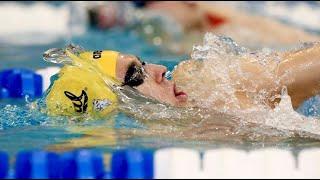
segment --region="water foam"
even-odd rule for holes
[[[214,110],[232,115],[241,119],[239,125],[244,122],[248,122],[255,123],[258,128],[253,132],[252,136],[259,134],[268,127],[274,128],[279,130],[289,137],[299,136],[308,137],[315,137],[319,138],[320,122],[316,118],[306,117],[298,113],[293,109],[290,97],[287,93],[286,86],[280,93],[272,95],[274,99],[281,98],[280,104],[276,104],[275,108],[271,108],[265,101],[265,96],[269,89],[263,89],[256,90],[259,84],[264,82],[260,79],[249,79],[253,77],[241,68],[242,61],[249,58],[254,60],[263,69],[260,73],[261,77],[269,77],[271,81],[276,81],[271,89],[276,91],[280,82],[274,74],[275,67],[280,61],[280,55],[268,49],[253,52],[237,45],[232,39],[207,33],[204,38],[203,45],[196,45],[190,57],[196,61],[183,62],[184,66],[183,71],[177,67],[173,77],[179,87],[187,92],[191,101],[198,107]],[[245,96],[252,100],[252,106],[244,108],[235,93],[240,90],[243,90]],[[300,49],[310,47],[310,44],[300,46]],[[246,86],[241,86],[243,80],[247,82]]]

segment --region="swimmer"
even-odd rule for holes
[[[173,18],[185,29],[185,41],[194,41],[187,44],[191,47],[184,47],[184,52],[190,52],[193,44],[198,43],[197,38],[190,38],[190,36],[200,36],[206,32],[211,32],[217,35],[222,35],[230,37],[243,46],[253,49],[258,49],[262,47],[268,47],[277,49],[297,44],[301,42],[320,40],[318,35],[307,33],[300,29],[277,21],[267,17],[255,15],[233,7],[227,3],[195,1],[186,3],[187,2],[152,2],[145,7],[156,12],[160,12]]]
[[[70,58],[84,68],[76,66],[65,65],[58,74],[58,78],[53,82],[47,93],[46,100],[47,107],[49,110],[49,114],[60,115],[73,115],[74,113],[101,112],[107,114],[113,110],[117,103],[117,99],[116,95],[111,88],[107,86],[102,78],[98,74],[99,70],[110,79],[114,80],[114,86],[130,86],[146,96],[174,106],[183,106],[187,101],[187,95],[182,91],[177,91],[175,83],[166,79],[165,75],[167,71],[167,67],[160,65],[146,63],[137,56],[113,51],[87,51],[80,53],[79,57],[67,50],[64,58]],[[44,54],[44,59],[49,59],[53,57],[56,51],[61,51],[61,49],[51,49]],[[88,70],[90,65],[95,64],[99,67],[90,71]]]
[[[108,113],[113,110],[107,109],[110,104],[116,105],[117,99],[116,95],[104,82],[100,77],[95,75],[99,71],[116,81],[115,85],[120,86],[130,86],[143,95],[172,106],[183,107],[197,106],[197,102],[204,100],[213,92],[205,88],[211,85],[204,80],[201,89],[189,88],[190,84],[194,83],[192,77],[188,77],[187,72],[191,69],[201,66],[202,61],[190,60],[180,63],[174,72],[173,77],[173,81],[166,79],[165,75],[167,71],[167,67],[160,65],[147,63],[137,56],[113,51],[84,51],[76,55],[69,52],[68,56],[77,61],[90,62],[97,63],[99,68],[94,71],[87,71],[88,67],[81,67],[85,69],[66,65],[60,72],[59,76],[52,84],[48,91],[46,102],[51,114],[60,114],[64,115],[77,113],[79,114],[96,111],[100,111],[106,108]],[[251,87],[250,93],[257,94],[263,88],[266,92],[265,99],[270,107],[274,107],[275,103],[278,99],[272,99],[273,95],[280,94],[283,86],[287,87],[289,96],[291,96],[293,107],[296,108],[305,100],[319,93],[320,91],[320,43],[313,46],[295,51],[291,51],[283,53],[279,53],[280,63],[270,63],[264,66],[256,62],[254,58],[244,57],[240,64],[241,70],[250,76],[243,78],[238,74],[233,74],[231,80],[236,81],[240,78],[240,83],[235,95],[238,99],[243,109],[254,106],[253,99],[245,95],[246,93],[244,87]],[[198,99],[193,99],[193,97],[189,97],[194,91],[204,96]],[[273,73],[271,76],[261,73],[266,67]],[[223,104],[223,102],[215,102],[211,104],[211,108]],[[249,82],[257,82],[254,85]],[[251,88],[255,88],[254,92]]]
[[[192,1],[194,2],[172,1],[149,1],[144,3],[139,12],[148,16],[149,12],[168,18],[174,21],[176,28],[181,26],[182,32],[177,45],[177,38],[167,37],[166,33],[160,33],[152,35],[162,38],[162,46],[176,53],[187,53],[191,51],[193,44],[199,43],[199,37],[207,32],[211,32],[217,35],[222,35],[230,37],[243,46],[253,49],[259,49],[263,47],[267,47],[275,49],[280,49],[289,48],[301,42],[316,41],[320,40],[320,36],[312,33],[308,33],[299,28],[282,23],[271,18],[257,15],[234,8],[227,3]],[[106,29],[118,25],[127,25],[121,20],[117,20],[115,15],[120,13],[113,9],[105,9],[110,6],[104,5],[100,5],[95,8],[90,10],[90,19],[91,25],[102,29]],[[151,33],[138,32],[147,39],[154,39],[149,37]],[[159,31],[160,27],[154,27]],[[142,31],[138,27],[137,31]]]

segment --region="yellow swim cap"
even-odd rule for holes
[[[105,74],[106,74],[114,78],[116,78],[116,65],[119,52],[114,51],[110,51],[106,50],[107,51],[92,51],[81,53],[79,56],[80,58],[85,59],[96,61],[97,63],[98,68]]]
[[[114,110],[117,104],[117,96],[109,87],[97,71],[99,71],[107,76],[107,77],[116,79],[116,64],[119,53],[115,51],[86,51],[76,55],[67,50],[66,53],[78,66],[72,66],[66,65],[59,71],[58,78],[52,84],[48,91],[46,99],[47,110],[50,115],[73,115],[81,113],[96,114],[100,114],[104,115],[109,113]],[[91,68],[97,67],[99,69],[89,69],[88,65]]]

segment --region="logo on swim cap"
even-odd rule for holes
[[[88,103],[88,98],[87,94],[83,89],[82,92],[80,96],[78,97],[70,92],[66,91],[64,91],[64,93],[72,102],[74,106],[75,111],[81,113],[85,113],[87,109],[88,106],[87,101]]]

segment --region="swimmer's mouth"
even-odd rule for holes
[[[187,96],[187,94],[185,92],[181,91],[177,91],[176,84],[174,84],[174,88],[172,89],[174,89],[174,93],[175,97],[181,99],[182,100],[186,100]]]

